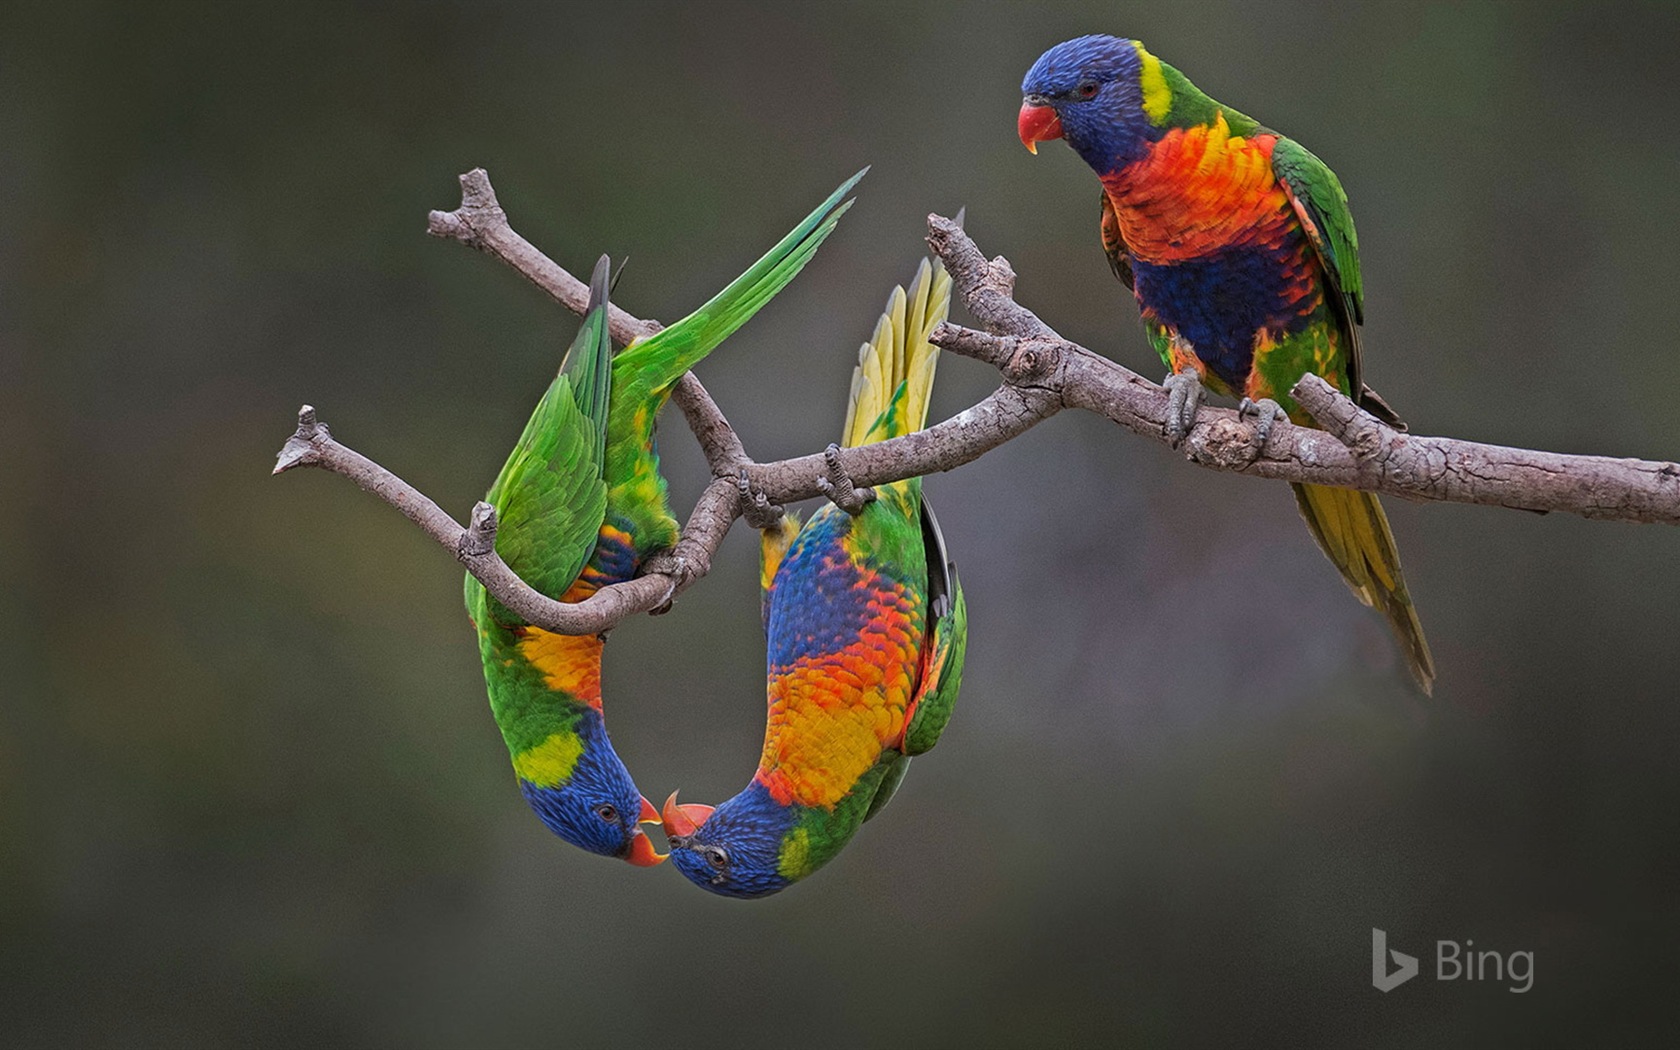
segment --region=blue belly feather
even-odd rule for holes
[[[1133,258],[1134,287],[1138,302],[1161,323],[1175,330],[1214,376],[1239,392],[1245,386],[1252,367],[1255,335],[1266,328],[1280,335],[1300,329],[1310,321],[1310,313],[1301,314],[1286,274],[1296,245],[1290,243],[1278,249],[1248,246],[1227,248],[1201,258],[1166,264],[1152,264]]]

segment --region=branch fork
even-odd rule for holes
[[[962,466],[1066,408],[1083,409],[1165,445],[1168,391],[1130,370],[1062,337],[1014,298],[1015,272],[1002,256],[987,260],[957,222],[931,214],[927,241],[951,274],[955,289],[981,329],[943,322],[928,336],[935,345],[994,367],[1003,379],[998,389],[971,408],[922,431],[877,443],[767,463],[754,463],[721,410],[692,373],[679,380],[672,397],[703,449],[712,475],[674,547],[646,559],[639,577],[602,588],[580,603],[559,602],[532,589],[495,554],[496,511],[484,501],[474,507],[465,528],[399,477],[337,441],[309,404],[300,408],[297,430],[279,452],[274,473],[315,466],[343,475],[402,512],[459,559],[499,602],[534,626],[565,634],[602,634],[632,614],[665,611],[680,592],[709,571],[712,557],[737,516],[762,529],[781,515],[781,504],[826,495],[854,515],[873,497],[873,486]],[[1237,411],[1204,405],[1178,449],[1191,463],[1253,477],[1364,489],[1420,500],[1564,511],[1599,519],[1680,524],[1680,469],[1674,463],[1552,453],[1402,433],[1376,419],[1317,375],[1305,375],[1290,393],[1323,429],[1302,428],[1279,418],[1264,436]],[[575,314],[587,311],[589,288],[513,231],[483,168],[461,175],[461,206],[429,215],[428,231],[496,256]],[[613,305],[607,318],[612,338],[621,347],[662,329]]]

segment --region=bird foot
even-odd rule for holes
[[[746,468],[742,466],[737,475],[737,486],[741,499],[742,517],[750,527],[760,531],[775,527],[785,515],[784,507],[770,502],[763,493],[752,488]]]
[[[876,493],[873,488],[863,489],[856,488],[840,460],[840,448],[838,444],[832,443],[823,451],[828,474],[817,479],[817,484],[830,501],[850,515],[855,517],[862,513],[865,507],[876,499]]]
[[[1275,422],[1286,417],[1280,405],[1271,398],[1252,399],[1245,396],[1241,401],[1237,410],[1239,421],[1251,415],[1255,417],[1254,425],[1256,449],[1256,458],[1263,454],[1266,444]]]
[[[1205,394],[1199,375],[1192,367],[1168,375],[1161,384],[1169,393],[1165,424],[1165,430],[1171,446],[1175,448],[1183,441],[1193,427]]]
[[[660,604],[649,611],[650,615],[659,616],[671,612],[678,589],[696,575],[695,568],[686,556],[677,553],[677,548],[666,548],[651,555],[642,562],[641,575],[662,574],[671,578],[669,589],[664,599]]]

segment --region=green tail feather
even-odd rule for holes
[[[792,280],[808,262],[852,203],[840,201],[868,171],[866,167],[838,187],[829,197],[749,269],[700,308],[677,323],[621,352],[616,365],[621,375],[649,397],[665,393],[684,374],[749,319]]]
[[[1387,620],[1406,657],[1409,670],[1425,694],[1430,694],[1437,670],[1402,574],[1398,551],[1385,514],[1374,493],[1327,486],[1292,484],[1299,509],[1320,548],[1336,566],[1352,591],[1364,604],[1377,608]]]
[[[695,312],[668,328],[623,350],[613,362],[612,406],[606,452],[609,515],[618,527],[629,529],[638,557],[676,542],[677,524],[670,512],[653,439],[655,421],[678,380],[782,290],[807,264],[852,202],[842,200],[867,171],[867,167],[843,183],[754,265]]]
[[[610,259],[604,253],[599,259],[592,275],[589,308],[585,316],[583,327],[561,364],[560,374],[570,376],[575,401],[580,412],[591,421],[595,431],[594,462],[604,470],[612,371],[612,353],[607,317],[608,312]]]

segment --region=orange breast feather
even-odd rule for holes
[[[1275,246],[1287,235],[1293,216],[1288,199],[1272,172],[1271,157],[1276,135],[1232,136],[1222,114],[1213,125],[1171,130],[1151,150],[1146,157],[1103,179],[1122,235],[1132,254],[1146,263],[1166,264],[1201,257],[1231,246]]]
[[[779,803],[831,807],[879,760],[883,750],[901,740],[919,666],[921,626],[917,598],[898,583],[879,577],[861,582],[856,593],[868,594],[869,623],[859,637],[837,651],[806,654],[768,681],[769,721],[757,778]]]

